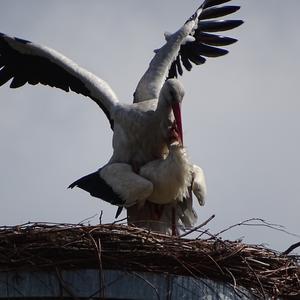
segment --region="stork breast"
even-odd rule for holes
[[[177,201],[182,201],[183,197],[187,196],[188,192],[188,188],[192,179],[192,167],[189,162],[184,148],[180,147],[175,147],[170,149],[169,155],[164,159],[155,160],[144,165],[140,170],[140,175],[152,182],[153,186],[153,191],[147,200],[154,203],[161,204],[165,204]]]

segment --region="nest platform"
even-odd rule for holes
[[[28,223],[23,225],[0,227],[0,272],[29,270],[78,269],[119,270],[171,274],[196,278],[206,278],[223,282],[235,288],[240,286],[245,288],[260,299],[269,298],[300,299],[300,269],[298,256],[287,255],[256,245],[250,245],[236,241],[229,241],[213,236],[206,239],[190,239],[163,235],[150,232],[139,228],[116,224],[110,224],[90,226],[67,224]]]

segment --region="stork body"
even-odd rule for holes
[[[193,166],[189,161],[185,149],[178,143],[171,145],[167,157],[151,161],[141,167],[138,173],[135,173],[131,165],[123,163],[110,163],[99,170],[96,174],[106,181],[109,186],[114,187],[116,193],[123,199],[129,199],[123,204],[128,207],[137,204],[140,209],[146,201],[159,204],[167,204],[176,201],[183,201],[184,197],[188,196],[188,189],[191,185],[193,177]],[[80,181],[76,185],[80,186]],[[101,189],[100,185],[98,188]]]
[[[206,61],[205,57],[215,57],[225,55],[228,51],[218,47],[233,44],[235,39],[214,34],[212,32],[230,30],[242,24],[239,20],[224,20],[215,19],[233,13],[238,10],[239,6],[218,6],[231,0],[206,0],[175,34],[165,34],[166,42],[156,53],[145,73],[140,80],[134,93],[134,104],[128,104],[120,103],[117,96],[106,82],[78,65],[60,53],[50,48],[33,43],[29,41],[0,34],[0,87],[11,79],[10,88],[18,88],[27,83],[34,85],[39,83],[62,89],[67,92],[71,90],[88,97],[97,103],[106,115],[113,130],[113,153],[107,165],[96,172],[86,176],[73,183],[71,187],[78,186],[88,191],[92,195],[116,205],[123,205],[135,198],[146,197],[131,195],[124,200],[120,193],[115,192],[120,183],[114,181],[112,177],[104,179],[105,168],[118,164],[123,164],[117,173],[121,178],[125,176],[135,178],[135,176],[144,177],[139,172],[144,173],[147,163],[158,160],[156,167],[166,164],[173,154],[169,151],[174,136],[182,143],[182,128],[180,110],[180,106],[183,96],[183,88],[176,78],[183,73],[183,69],[190,71],[193,64],[197,65],[202,64]],[[160,189],[160,183],[168,178],[163,177],[159,179],[150,176],[151,180],[143,177],[144,182],[152,180],[151,184],[160,190],[160,195],[165,195],[168,183],[162,184],[166,190]],[[187,175],[180,188],[184,190],[193,184]],[[159,198],[154,188],[153,197],[149,199],[155,203]],[[150,189],[145,188],[142,193],[149,194]],[[174,201],[170,205],[176,205],[184,202]],[[170,169],[176,169],[176,165],[169,164]],[[185,177],[183,172],[179,177]],[[108,181],[114,182],[109,186]],[[194,180],[196,174],[192,172]],[[133,219],[129,212],[129,219]]]
[[[179,143],[176,142],[170,145],[169,152],[166,157],[151,161],[140,168],[139,173],[135,173],[131,165],[124,163],[109,163],[98,171],[82,178],[74,182],[70,187],[72,188],[77,186],[91,193],[92,196],[98,197],[117,205],[126,207],[128,211],[128,220],[130,224],[145,227],[152,230],[167,234],[169,234],[177,232],[173,223],[181,222],[182,228],[191,228],[197,220],[197,216],[193,208],[193,201],[191,192],[193,192],[201,206],[203,206],[206,193],[206,187],[205,178],[202,169],[189,161],[185,148]],[[103,188],[106,184],[109,188],[109,190]],[[99,177],[102,181],[100,185]]]
[[[114,151],[109,163],[120,162],[132,164],[137,170],[146,163],[156,159],[161,158],[168,153],[168,148],[170,141],[170,131],[174,125],[177,129],[179,138],[182,139],[182,135],[180,109],[180,105],[184,95],[184,91],[180,82],[175,79],[169,79],[164,84],[159,95],[158,99],[154,99],[127,105],[117,105],[112,114],[114,124],[113,147]],[[174,115],[172,111],[176,112],[180,115],[174,121]]]

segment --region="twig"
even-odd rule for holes
[[[292,233],[289,232],[283,229],[284,227],[281,225],[269,223],[264,220],[260,218],[251,218],[246,220],[230,226],[225,229],[222,230],[216,234],[215,235],[216,237],[225,232],[235,227],[240,226],[262,226],[270,228],[275,230],[280,231],[293,236],[300,237],[299,235]],[[262,223],[262,224],[250,224],[247,222],[251,222],[254,221],[258,221]]]
[[[267,299],[265,291],[263,286],[258,276],[254,270],[247,261],[247,260],[243,258],[243,260],[246,264],[250,270],[254,275],[260,287],[262,294],[265,300],[266,299]]]
[[[150,281],[146,279],[141,275],[136,272],[130,272],[134,275],[142,280],[150,286],[155,292],[158,300],[160,300],[160,298],[158,290]]]
[[[101,210],[99,218],[99,223],[101,226],[102,222],[103,210]]]
[[[282,255],[287,255],[288,254],[298,247],[300,247],[300,242],[298,242],[292,245],[286,250],[283,252],[282,251]]]
[[[101,254],[102,250],[100,238],[98,238],[98,245],[97,243],[91,233],[92,232],[88,232],[89,236],[93,243],[96,251],[97,252],[99,267],[98,272],[99,270],[99,274],[100,286],[103,287],[104,287],[105,283],[104,277],[103,273],[102,260]],[[101,291],[101,298],[104,299],[104,292],[105,294],[104,288],[102,288]]]
[[[124,218],[119,220],[117,220],[111,223],[111,225],[113,225],[121,222],[127,220],[127,217]]]
[[[84,223],[85,222],[92,219],[98,215],[96,214],[92,216],[84,219],[77,224],[78,225],[83,225]]]
[[[74,293],[71,288],[67,285],[63,278],[62,278],[60,270],[56,267],[56,271],[57,277],[61,286],[63,289],[64,290],[68,293],[71,298],[72,296],[72,299],[76,300],[80,300]]]
[[[212,287],[204,280],[200,277],[206,277],[203,273],[203,276],[199,277],[196,275],[195,274],[191,269],[195,269],[192,267],[187,265],[183,262],[177,258],[175,256],[174,258],[188,273],[191,277],[195,285],[199,287],[200,291],[202,288],[197,281],[199,281],[203,284],[214,293],[217,298],[221,300],[219,295],[217,291]],[[200,273],[198,269],[194,270],[198,273]]]
[[[207,233],[209,233],[207,228],[206,230],[202,231],[197,230],[198,234],[200,231],[200,233],[195,239],[197,240],[201,238],[204,234],[207,234],[208,236],[212,236]]]
[[[229,274],[231,277],[233,281],[233,285],[232,285],[235,292],[238,294],[237,289],[236,291],[237,285],[237,283],[235,278],[233,274],[229,269],[230,268],[225,268],[225,269]]]
[[[212,215],[212,216],[202,223],[189,231],[181,235],[180,234],[180,238],[184,237],[196,231],[202,227],[206,225],[214,218],[215,218],[215,215]]]

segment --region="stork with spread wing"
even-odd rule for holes
[[[73,183],[70,187],[77,186],[86,190],[92,195],[119,206],[131,206],[139,200],[143,202],[165,203],[165,197],[160,198],[157,191],[164,195],[164,190],[158,188],[160,181],[154,178],[164,178],[163,187],[174,186],[174,176],[165,177],[160,174],[156,174],[158,169],[165,170],[165,166],[178,170],[183,170],[181,183],[175,187],[175,191],[183,191],[179,197],[183,201],[175,202],[177,206],[187,201],[186,190],[191,186],[197,197],[202,201],[205,189],[203,174],[185,158],[185,153],[182,149],[183,137],[180,107],[184,94],[183,87],[176,78],[183,73],[184,68],[191,71],[193,64],[199,65],[204,63],[207,57],[217,57],[226,54],[227,50],[219,48],[234,43],[235,39],[218,35],[213,32],[230,30],[242,24],[241,20],[219,20],[218,18],[233,13],[238,10],[239,6],[220,6],[232,0],[205,0],[202,4],[180,29],[173,34],[165,34],[166,42],[156,53],[147,70],[141,79],[135,91],[133,104],[120,103],[116,95],[107,83],[56,51],[50,48],[33,43],[29,41],[0,34],[0,86],[12,79],[9,87],[18,88],[27,83],[34,85],[39,83],[67,91],[73,91],[88,97],[97,103],[107,117],[113,132],[113,155],[106,165],[96,172],[86,176]],[[128,212],[130,220],[138,221],[144,213],[134,205]],[[158,214],[162,220],[164,215],[168,215],[167,208]],[[184,163],[177,165],[172,163],[176,157]],[[144,212],[151,211],[146,203],[143,208]],[[192,205],[185,205],[190,213]],[[187,214],[182,214],[182,219],[186,218]],[[149,175],[150,170],[155,173]]]

